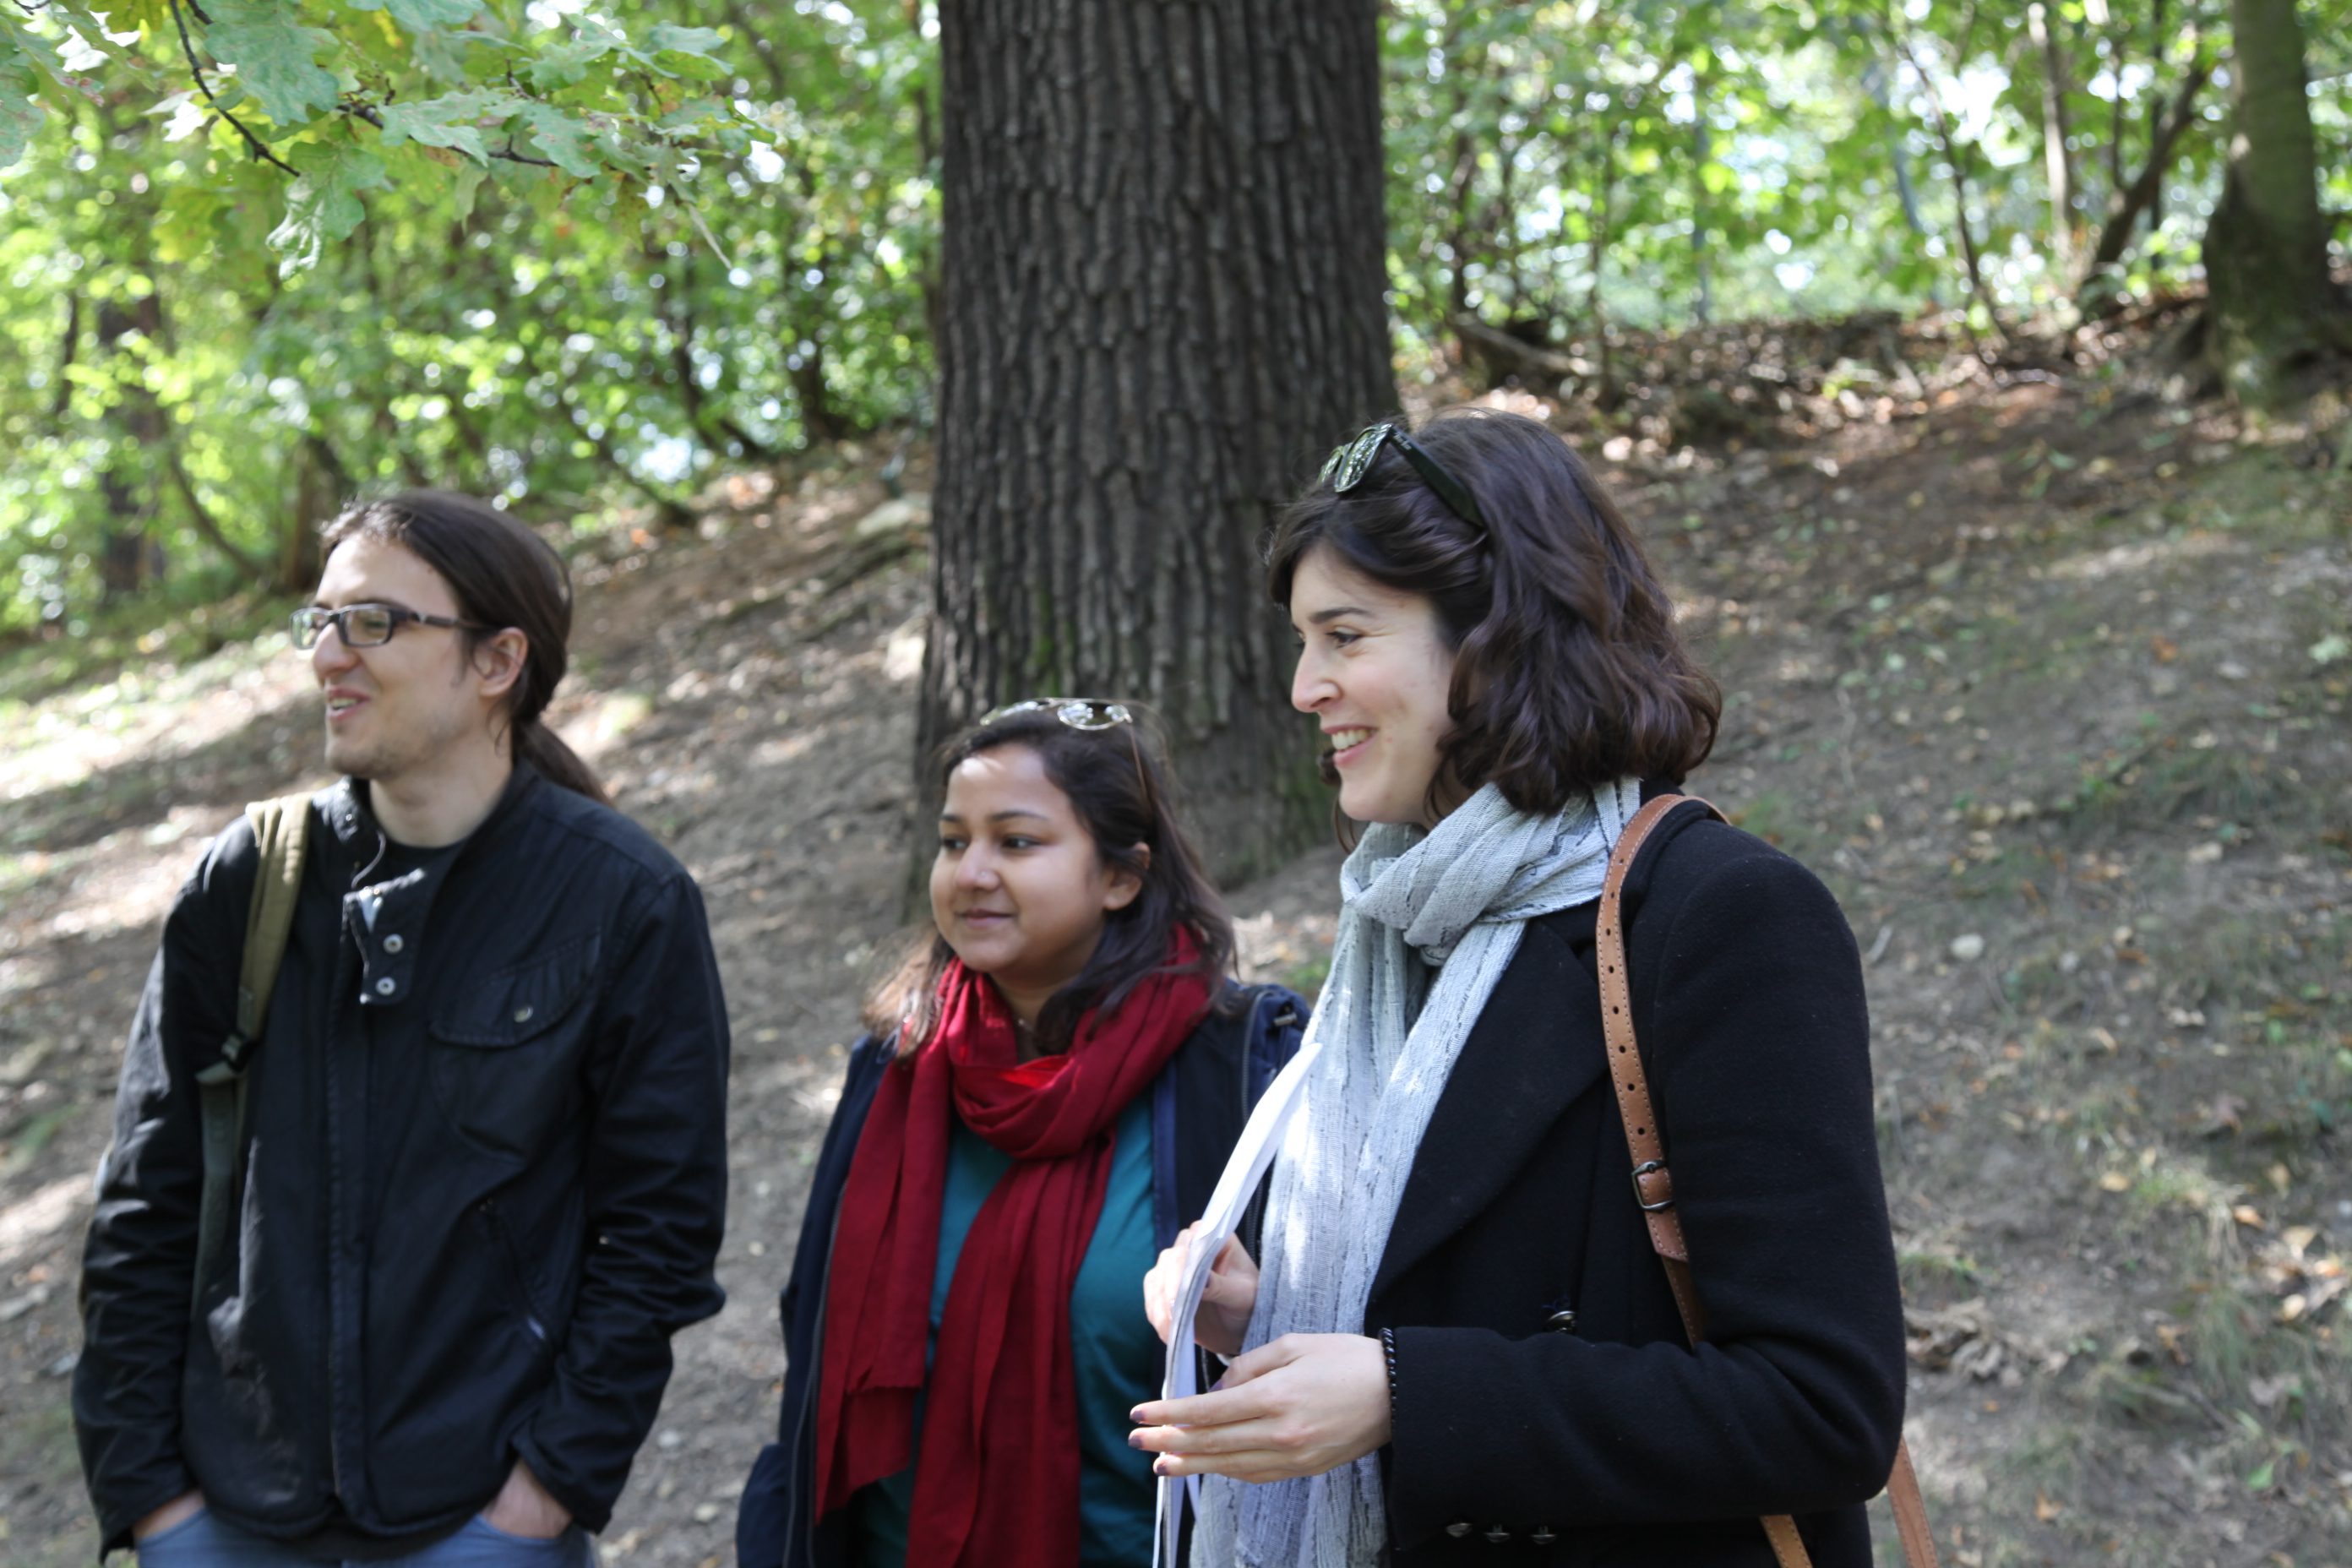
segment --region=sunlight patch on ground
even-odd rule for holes
[[[209,847],[211,837],[233,819],[232,814],[211,805],[175,806],[160,823],[114,832],[88,846],[52,854],[39,851],[0,858],[0,889],[9,892],[6,918],[0,921],[0,952],[27,952],[43,942],[64,939],[102,937],[159,924],[183,880]],[[0,995],[16,987],[13,980],[0,977]]]
[[[7,716],[8,747],[0,759],[0,800],[15,801],[80,783],[124,759],[186,755],[262,718],[295,707],[313,687],[307,662],[293,656],[282,633],[232,646],[187,668],[126,671],[111,682],[66,692]]]
[[[53,1181],[26,1198],[0,1210],[0,1268],[6,1268],[45,1243],[79,1217],[90,1184],[88,1174],[76,1174]]]
[[[2170,563],[2242,551],[2241,542],[2219,533],[2199,532],[2174,538],[2156,539],[2070,557],[2052,564],[2046,571],[2051,577],[2091,581],[2133,573],[2142,573]]]

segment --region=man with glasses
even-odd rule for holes
[[[670,1374],[669,1335],[722,1304],[711,1270],[723,1221],[728,1025],[698,889],[674,858],[608,804],[594,775],[541,719],[563,669],[572,605],[561,560],[520,523],[469,498],[415,491],[336,519],[316,601],[293,619],[316,679],[333,788],[249,814],[218,837],[174,904],[132,1030],[84,1268],[85,1347],[75,1373],[75,1419],[104,1549],[135,1546],[142,1568],[284,1568],[338,1562],[586,1567]],[[240,996],[241,974],[272,885],[291,888],[283,958],[265,994]]]

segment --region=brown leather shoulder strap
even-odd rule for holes
[[[1680,1224],[1661,1130],[1649,1092],[1633,1020],[1622,908],[1622,885],[1644,842],[1669,813],[1697,797],[1667,794],[1645,803],[1628,824],[1612,850],[1597,920],[1597,955],[1606,1048],[1613,1086],[1633,1162],[1632,1184],[1654,1247],[1665,1270],[1688,1339],[1695,1347],[1705,1338],[1705,1312],[1692,1277],[1688,1250]],[[1906,1444],[1899,1444],[1888,1491],[1910,1568],[1937,1568],[1937,1558]],[[1760,1521],[1780,1568],[1810,1568],[1811,1561],[1791,1517],[1769,1516]],[[1715,820],[1726,820],[1708,802],[1697,801]]]

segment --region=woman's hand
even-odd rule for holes
[[[1229,1237],[1213,1264],[1194,1321],[1194,1338],[1199,1346],[1228,1357],[1241,1349],[1255,1306],[1260,1270],[1236,1238]],[[1178,1234],[1142,1282],[1147,1316],[1164,1343],[1172,1338],[1176,1300],[1181,1284],[1188,1253],[1200,1227],[1197,1222]]]
[[[1147,1402],[1130,1412],[1139,1427],[1129,1437],[1131,1446],[1159,1454],[1153,1473],[1164,1476],[1218,1474],[1256,1483],[1321,1474],[1369,1454],[1389,1442],[1391,1431],[1390,1393],[1382,1348],[1378,1339],[1345,1334],[1288,1334],[1234,1360],[1214,1391],[1184,1400]]]

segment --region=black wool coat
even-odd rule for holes
[[[1864,1502],[1884,1487],[1901,1432],[1906,1370],[1898,1286],[1876,1151],[1864,992],[1853,937],[1828,890],[1796,861],[1693,805],[1671,813],[1634,863],[1624,894],[1633,1014],[1708,1331],[1694,1354],[1634,1200],[1625,1136],[1605,1067],[1594,952],[1595,903],[1533,921],[1464,1047],[1420,1146],[1368,1307],[1367,1331],[1395,1331],[1394,1440],[1383,1453],[1391,1559],[1398,1568],[1455,1563],[1769,1568],[1774,1561],[1756,1515],[1794,1513],[1816,1568],[1869,1568]]]

